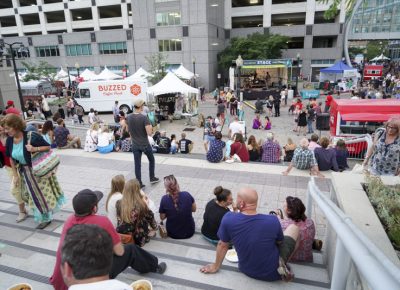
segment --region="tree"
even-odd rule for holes
[[[322,4],[330,4],[329,8],[324,13],[324,18],[330,20],[328,19],[332,19],[338,15],[340,6],[342,0],[319,0],[318,2]],[[346,0],[345,2],[345,6],[346,14],[350,14],[352,11],[357,1],[358,0]]]
[[[366,48],[367,51],[366,58],[370,60],[371,59],[383,53],[384,55],[388,53],[388,41],[369,41]]]
[[[276,34],[268,34],[254,33],[244,38],[242,37],[238,37],[232,38],[228,47],[218,54],[218,62],[221,67],[225,68],[229,68],[232,64],[232,60],[236,60],[239,54],[244,59],[273,59],[280,58],[282,54],[281,49],[287,49],[287,43],[290,39],[289,37]]]
[[[45,80],[54,83],[57,72],[56,73],[56,68],[45,61],[40,60],[38,64],[27,62],[21,61],[22,65],[26,68],[27,72],[23,79],[24,81],[37,80]]]
[[[154,76],[152,77],[148,77],[148,81],[154,84],[158,83],[166,75],[165,68],[167,56],[167,55],[164,54],[159,52],[146,57],[145,58],[147,63],[151,74]]]

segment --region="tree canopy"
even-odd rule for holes
[[[159,52],[151,55],[147,57],[145,57],[147,63],[151,74],[153,74],[153,77],[149,77],[148,80],[149,81],[153,84],[155,84],[162,80],[166,74],[165,69],[166,62],[167,56],[164,54]]]
[[[45,61],[39,61],[39,64],[37,64],[29,62],[24,62],[23,60],[22,64],[26,69],[26,74],[23,79],[24,81],[37,80],[46,80],[53,83],[55,79],[57,72],[56,68]]]
[[[332,19],[336,17],[338,15],[341,3],[341,0],[317,0],[322,4],[330,4],[329,8],[324,13],[324,18],[327,19]],[[356,0],[346,0],[345,3],[346,14],[350,14],[356,2]]]
[[[231,39],[229,45],[222,51],[218,55],[218,62],[221,67],[227,68],[232,65],[232,60],[236,60],[239,54],[244,59],[276,59],[281,57],[282,53],[281,49],[287,49],[287,43],[290,39],[290,37],[280,35],[276,34],[267,34],[255,33],[244,37],[236,37]]]

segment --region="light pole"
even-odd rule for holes
[[[295,89],[296,87],[295,94],[297,97],[298,93],[298,79],[300,71],[300,53],[297,53],[297,69],[298,67],[296,77],[296,82]]]
[[[193,68],[193,74],[194,72],[193,81],[194,86],[196,89],[196,61],[195,57],[192,58]]]
[[[68,66],[68,64],[66,64],[67,71],[68,75],[68,89],[71,89],[71,81],[70,74],[70,70]]]
[[[75,64],[75,68],[77,69],[77,76],[79,79],[80,75],[80,65],[77,61]]]
[[[21,89],[19,77],[16,65],[14,51],[14,45],[19,45],[21,51],[23,51],[26,49],[22,42],[15,42],[10,44],[8,43],[4,43],[2,47],[0,45],[0,49],[3,51],[6,45],[7,46],[8,46],[9,53],[11,54],[12,62],[17,85],[18,95],[20,103],[21,108],[21,112],[23,112],[24,111],[22,91]]]
[[[243,65],[243,60],[241,56],[242,55],[239,55],[235,62],[236,62],[237,72],[238,76],[237,87],[237,96],[235,97],[241,101],[242,101],[240,97],[240,93],[241,79],[241,68]]]
[[[124,80],[127,76],[127,63],[125,60],[123,63],[123,78]]]

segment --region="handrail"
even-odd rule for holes
[[[376,246],[356,227],[348,216],[344,214],[342,210],[337,207],[330,199],[323,195],[315,183],[314,176],[308,184],[308,191],[307,193],[308,203],[310,203],[310,197],[314,200],[321,210],[336,233],[339,239],[362,275],[373,289],[400,289],[400,269],[382,253],[382,251]],[[334,268],[341,266],[336,264],[341,260],[336,258]],[[331,280],[335,280],[334,276]],[[332,288],[336,288],[333,284]],[[343,276],[339,278],[345,278]]]

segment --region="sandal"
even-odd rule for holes
[[[294,274],[291,270],[290,268],[284,261],[280,256],[279,259],[279,266],[277,270],[278,272],[281,276],[282,280],[286,282],[291,282],[294,278],[295,275]]]
[[[16,217],[16,222],[19,223],[25,220],[27,220],[25,219],[29,216],[28,215],[27,211],[23,211],[25,212],[19,212],[17,219]]]
[[[318,239],[314,239],[312,245],[312,249],[319,251],[321,251],[323,245],[323,241]]]
[[[49,222],[43,222],[39,224],[36,228],[37,229],[43,229],[47,227],[51,222],[52,221],[47,221]]]

